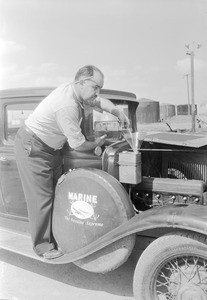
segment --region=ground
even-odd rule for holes
[[[136,244],[132,253],[127,262],[117,269],[106,274],[97,274],[88,272],[79,268],[73,264],[61,265],[54,265],[48,264],[3,250],[0,250],[0,300],[55,300],[59,299],[64,300],[114,300],[134,300],[132,287],[133,275],[136,263],[143,250],[154,239],[144,236],[137,236]]]

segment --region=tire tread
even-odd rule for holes
[[[181,251],[180,252],[188,250],[189,252],[194,250],[195,248],[202,249],[203,252],[207,253],[207,236],[199,233],[187,231],[175,231],[177,232],[172,232],[162,236],[153,241],[144,251],[140,257],[136,266],[134,274],[133,287],[135,299],[144,300],[149,300],[151,295],[147,294],[147,286],[150,280],[149,278],[152,273],[152,260],[155,260],[155,263],[161,263],[161,256],[163,255],[164,251],[169,252],[173,249]]]

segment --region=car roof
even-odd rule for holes
[[[3,99],[7,98],[32,97],[45,97],[55,89],[57,87],[27,87],[23,88],[17,88],[0,90],[0,98]],[[107,89],[101,89],[100,94],[101,96],[106,98],[122,100],[133,101],[138,102],[138,101],[135,94],[133,93],[122,91]]]

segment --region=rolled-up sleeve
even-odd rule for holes
[[[78,118],[78,114],[75,108],[73,107],[66,107],[68,108],[63,108],[59,110],[55,113],[57,123],[63,133],[66,137],[71,148],[76,148],[83,144],[86,140],[84,135],[82,134],[80,126],[80,121]]]

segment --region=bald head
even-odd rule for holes
[[[101,70],[96,67],[92,65],[87,65],[79,69],[77,73],[76,74],[75,78],[75,82],[86,79],[86,78],[90,78],[97,77],[97,76],[102,79],[102,83],[104,80],[104,75]],[[103,84],[102,85],[103,87]]]

